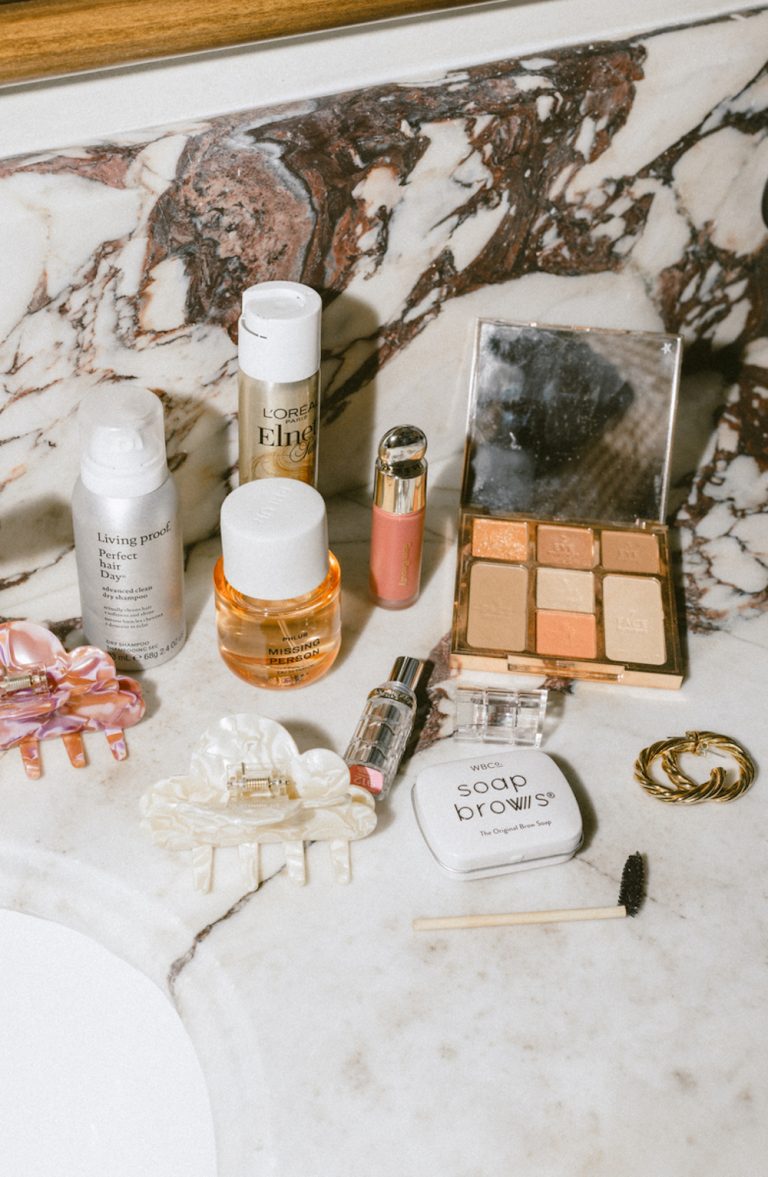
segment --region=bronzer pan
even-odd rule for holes
[[[452,648],[452,664],[459,669],[532,673],[654,687],[679,688],[683,676],[670,561],[666,515],[670,457],[681,357],[681,339],[675,335],[547,326],[480,320],[477,328],[462,489]]]

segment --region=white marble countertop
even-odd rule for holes
[[[413,608],[396,614],[372,607],[366,597],[368,508],[364,493],[331,503],[331,539],[344,571],[344,640],[339,662],[325,679],[303,690],[271,693],[249,687],[230,674],[217,655],[210,580],[217,544],[195,547],[188,572],[189,641],[176,660],[142,676],[149,714],[128,734],[129,760],[116,765],[100,738],[87,736],[88,769],[74,770],[58,742],[43,744],[44,776],[29,782],[15,750],[0,759],[0,905],[54,919],[86,932],[148,974],[174,1000],[198,1051],[207,1078],[218,1132],[220,1177],[416,1177],[427,1171],[445,1177],[672,1174],[726,1177],[760,1170],[768,1151],[765,977],[764,688],[768,619],[689,639],[687,679],[679,693],[584,683],[552,698],[544,746],[564,770],[580,800],[586,829],[585,845],[570,863],[467,884],[440,874],[422,841],[411,810],[410,788],[420,766],[472,754],[476,747],[441,739],[405,763],[371,837],[352,846],[352,883],[336,885],[323,844],[308,848],[309,884],[300,888],[287,879],[277,847],[264,850],[265,880],[258,891],[245,890],[234,851],[218,851],[212,893],[195,892],[188,858],[155,847],[139,827],[138,799],[151,781],[187,770],[190,746],[213,719],[252,710],[284,723],[302,749],[322,745],[342,752],[370,689],[385,679],[397,654],[427,656],[449,630],[453,595],[455,492],[437,480],[431,490],[422,596]],[[734,804],[675,808],[650,799],[632,779],[633,762],[641,747],[692,728],[720,731],[746,744],[762,769],[752,790]],[[648,897],[636,920],[416,934],[410,925],[414,916],[612,904],[626,855],[638,849],[648,857]]]

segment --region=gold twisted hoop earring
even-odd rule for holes
[[[756,774],[755,764],[742,746],[728,737],[716,733],[688,731],[684,737],[671,737],[653,744],[639,754],[634,767],[635,778],[649,794],[665,802],[694,804],[709,800],[722,802],[735,800],[749,788]],[[678,759],[684,754],[704,755],[709,749],[731,756],[740,771],[729,783],[727,770],[723,767],[715,767],[706,781],[699,783],[682,770]],[[672,784],[659,783],[650,772],[654,761],[660,758],[662,768]]]

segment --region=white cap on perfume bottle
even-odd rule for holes
[[[223,502],[221,512],[221,533],[224,575],[231,586],[245,596],[270,601],[291,599],[312,592],[325,580],[329,569],[326,509],[321,494],[308,484],[290,478],[267,478],[249,482],[233,490]]]
[[[126,382],[91,391],[82,401],[78,413],[81,448],[81,476],[84,486],[92,492],[106,496],[133,498],[149,493],[164,483],[168,473],[165,443],[163,408],[159,398],[149,390]]]
[[[239,321],[238,352],[240,369],[249,377],[271,383],[289,383],[309,378],[319,369],[322,302],[316,291],[303,284],[285,281],[271,281],[250,286],[242,294],[242,314]]]

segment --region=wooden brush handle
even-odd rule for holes
[[[522,912],[518,913],[480,914],[461,916],[429,917],[419,917],[413,920],[413,929],[417,931],[442,930],[486,927],[611,919],[626,917],[626,909],[622,904],[605,907]]]

